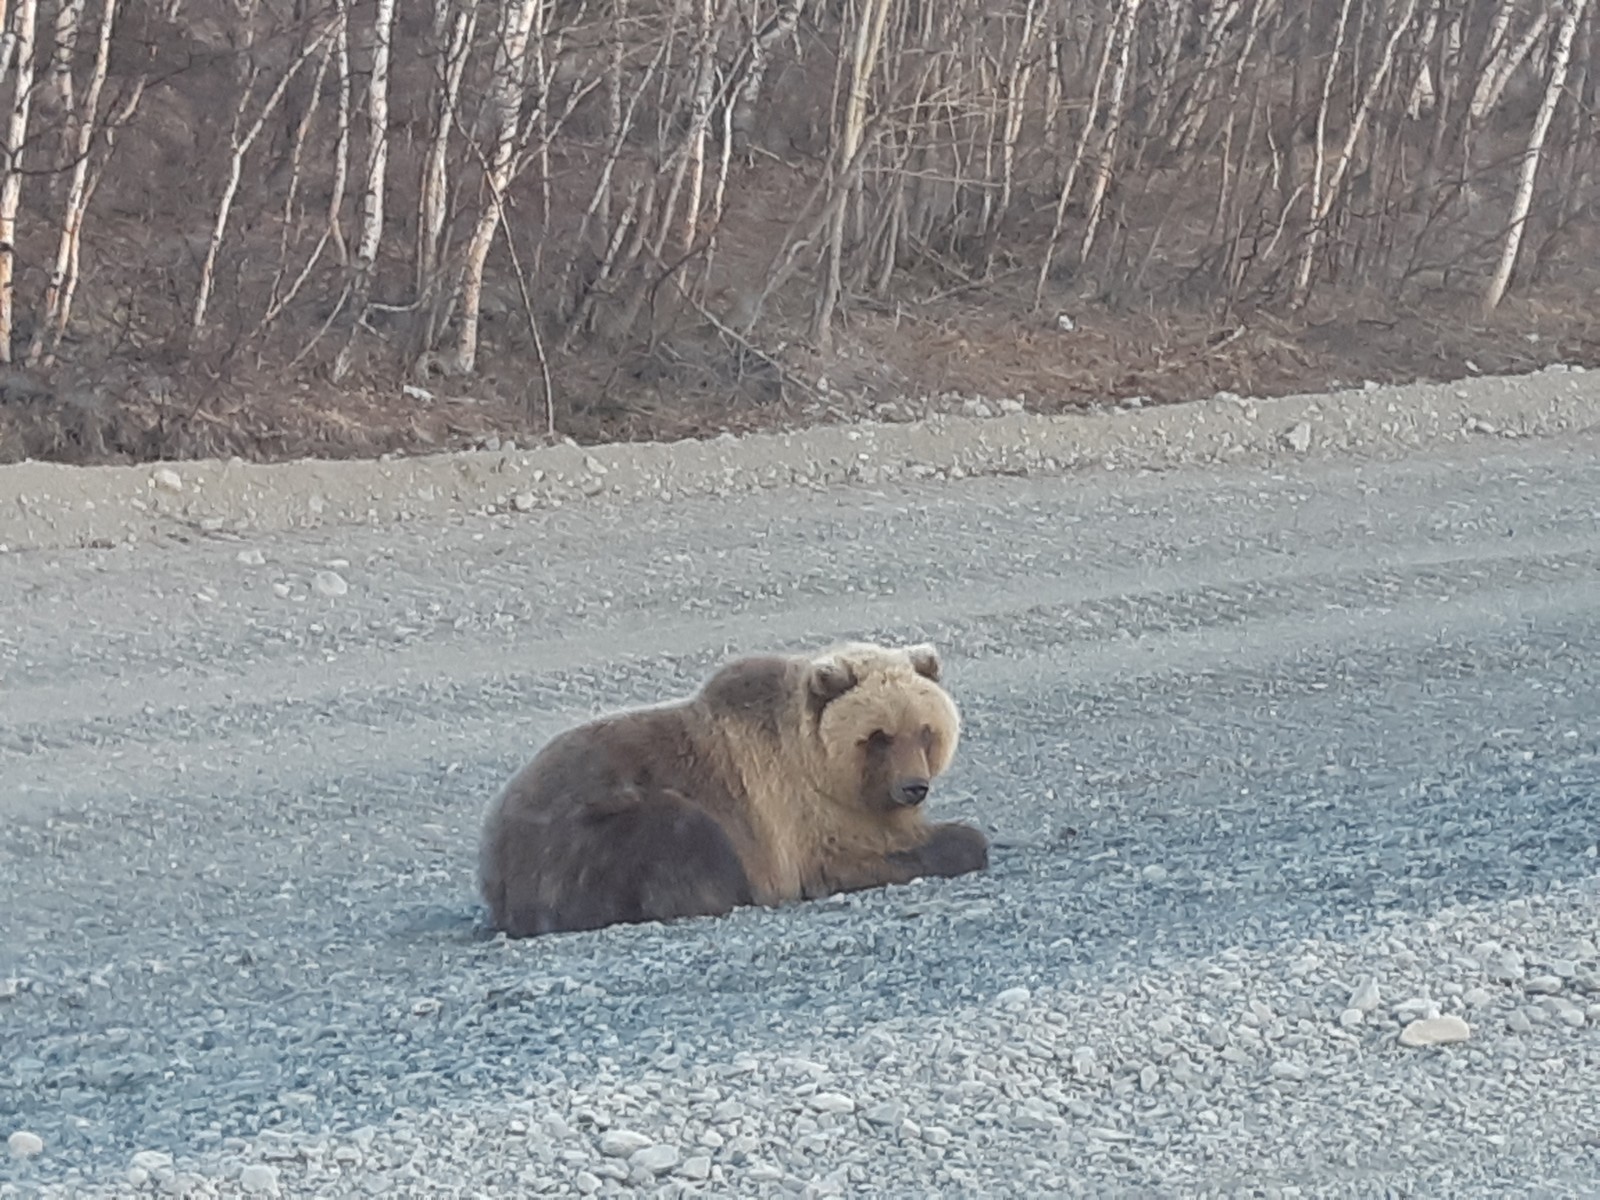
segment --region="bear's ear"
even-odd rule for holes
[[[937,683],[942,677],[942,661],[938,651],[931,643],[920,643],[906,648],[912,666],[916,673]]]
[[[850,664],[835,656],[830,655],[819,659],[811,664],[808,679],[808,692],[814,706],[819,709],[848,691],[858,683],[855,673]]]

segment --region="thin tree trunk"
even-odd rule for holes
[[[190,320],[191,335],[197,338],[203,333],[214,283],[216,260],[224,240],[229,216],[242,179],[243,161],[268,119],[278,106],[290,82],[312,55],[318,52],[331,31],[326,30],[309,41],[292,63],[286,68],[255,120],[241,139],[237,131],[254,85],[246,88],[235,118],[235,130],[232,137],[228,173],[202,264],[200,282]]]
[[[482,165],[487,181],[485,200],[465,256],[461,288],[460,327],[452,366],[458,374],[471,374],[476,368],[484,270],[487,256],[503,215],[501,200],[513,174],[518,114],[523,94],[526,54],[534,17],[541,0],[508,0],[502,14],[493,74],[493,125],[495,139],[491,154]]]
[[[1498,264],[1483,297],[1482,306],[1485,316],[1497,308],[1507,288],[1517,257],[1531,205],[1534,186],[1548,130],[1565,83],[1574,37],[1587,5],[1587,0],[1571,0],[1563,13],[1551,59],[1549,79],[1531,130],[1510,215],[1509,224]]]
[[[362,224],[357,249],[351,296],[351,317],[348,337],[330,367],[330,378],[337,384],[350,369],[354,345],[366,316],[370,300],[376,261],[381,245],[385,217],[387,164],[389,149],[388,119],[389,81],[396,0],[376,0],[372,70],[367,95],[368,155],[365,187],[362,198]]]
[[[48,349],[52,356],[69,317],[66,305],[70,277],[75,274],[88,194],[87,188],[90,151],[99,111],[100,98],[107,74],[112,33],[117,13],[117,0],[104,0],[93,68],[81,109],[75,113],[76,126],[69,144],[72,162],[56,255],[40,318],[34,331],[26,358],[30,365],[39,363]],[[56,84],[65,96],[72,91],[70,69],[65,82]],[[78,31],[74,28],[70,39],[75,44]]]
[[[15,244],[17,220],[20,209],[24,145],[27,140],[35,63],[34,47],[38,0],[18,0],[13,26],[15,38],[12,52],[16,67],[11,111],[0,151],[6,160],[0,166],[3,177],[0,187],[0,363],[12,363],[11,341],[13,333],[15,294]]]
[[[865,8],[858,25],[850,64],[851,78],[843,128],[836,157],[837,185],[848,193],[854,186],[857,175],[848,169],[861,146],[870,81],[882,42],[890,0],[864,0]],[[841,287],[841,263],[845,216],[848,206],[847,202],[839,204],[834,214],[825,253],[826,273],[814,312],[812,336],[824,356],[831,350],[831,326]]]
[[[447,175],[448,149],[478,10],[475,4],[470,11],[457,13],[448,27],[448,42],[440,48],[442,79],[434,114],[434,126],[424,161],[420,188],[415,288],[418,298],[430,292],[437,282],[447,208]],[[435,35],[442,39],[445,34],[449,0],[435,0]]]
[[[1098,225],[1103,216],[1104,202],[1111,179],[1118,135],[1122,124],[1125,92],[1135,34],[1135,26],[1140,0],[1124,0],[1120,16],[1118,38],[1120,45],[1117,66],[1113,77],[1106,130],[1097,159],[1095,175],[1089,202],[1085,233],[1080,247],[1079,262],[1086,262],[1093,246]]]

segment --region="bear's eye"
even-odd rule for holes
[[[880,751],[887,747],[892,739],[890,734],[882,730],[874,730],[862,743],[871,750]]]

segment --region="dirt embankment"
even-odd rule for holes
[[[0,546],[11,551],[347,523],[379,523],[493,510],[526,511],[589,502],[669,501],[687,495],[728,494],[767,488],[1005,473],[1052,473],[1080,468],[1155,469],[1181,464],[1353,452],[1381,455],[1437,441],[1560,434],[1600,426],[1600,373],[1560,366],[1529,375],[1260,399],[1223,395],[1192,404],[1047,417],[1019,411],[900,424],[867,423],[709,440],[466,452],[370,461],[297,461],[269,464],[214,460],[144,466],[82,467],[30,462],[0,467]]]

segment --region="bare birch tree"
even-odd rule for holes
[[[523,98],[528,43],[541,0],[507,0],[501,11],[492,78],[492,89],[486,124],[492,140],[488,154],[479,154],[485,185],[481,190],[482,208],[466,252],[461,279],[459,328],[452,367],[457,374],[471,374],[476,368],[484,270],[490,248],[502,219],[503,200],[515,167],[519,113]]]
[[[871,79],[875,69],[892,0],[862,0],[862,11],[849,60],[849,92],[836,160],[836,183],[841,198],[832,216],[825,251],[825,276],[814,311],[812,337],[825,354],[831,347],[833,314],[842,289],[841,269],[847,198],[857,178],[850,169],[862,145]]]
[[[1483,296],[1482,306],[1485,313],[1492,312],[1501,302],[1513,271],[1529,214],[1537,175],[1551,121],[1565,84],[1575,34],[1587,8],[1588,0],[1568,0],[1560,18],[1560,26],[1550,60],[1548,80],[1528,138],[1527,147],[1521,162],[1520,175],[1499,260]]]
[[[66,328],[69,312],[69,301],[79,261],[82,232],[89,191],[90,152],[109,63],[111,40],[117,13],[117,0],[103,0],[93,64],[80,108],[72,102],[73,88],[69,56],[65,73],[59,72],[54,86],[63,98],[68,134],[70,173],[55,256],[42,310],[33,332],[26,360],[34,366],[52,352]],[[63,5],[62,12],[72,11],[74,27],[67,35],[68,44],[75,46],[77,37],[76,21],[82,16],[82,4]],[[58,21],[58,47],[64,31]]]
[[[28,136],[34,71],[37,0],[18,0],[10,30],[13,40],[4,57],[14,63],[13,96],[1,151],[4,155],[0,178],[0,363],[11,363],[15,302],[15,271],[17,226],[24,169],[23,152]]]
[[[356,340],[366,319],[372,291],[374,271],[384,229],[389,143],[389,79],[396,6],[395,0],[377,0],[374,19],[372,69],[367,91],[367,160],[361,207],[362,217],[350,294],[350,319],[348,336],[329,369],[333,382],[338,382],[348,373]]]
[[[244,161],[268,120],[277,108],[293,78],[319,50],[333,31],[330,27],[312,37],[283,72],[263,103],[255,119],[245,131],[240,133],[258,74],[253,71],[235,114],[231,132],[227,175],[201,267],[200,280],[190,318],[191,335],[197,338],[204,332],[210,299],[214,286],[217,259],[224,243],[229,218],[243,177]]]

